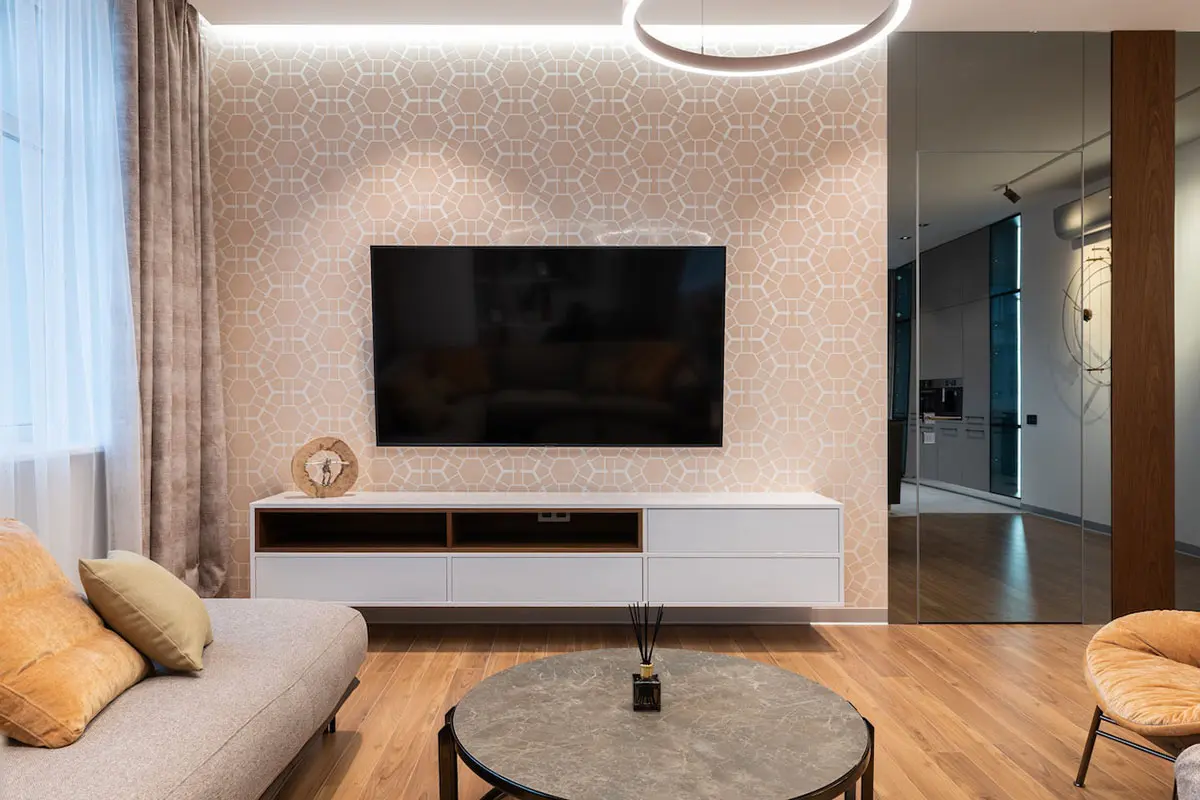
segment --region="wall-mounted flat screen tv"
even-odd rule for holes
[[[379,446],[501,446],[718,447],[722,445],[726,249],[722,247],[501,247],[373,246],[371,252],[375,402]]]

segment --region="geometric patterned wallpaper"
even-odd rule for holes
[[[248,503],[291,487],[289,461],[295,449],[317,434],[342,436],[361,458],[359,489],[673,491],[814,490],[846,503],[847,605],[886,608],[886,266],[885,50],[881,47],[830,67],[786,77],[727,79],[672,72],[613,42],[399,44],[258,40],[234,28],[208,31],[211,51],[211,142],[226,393],[235,594],[248,593]],[[368,252],[370,243],[582,243],[595,242],[709,242],[728,246],[725,446],[717,450],[616,449],[378,448],[374,447]]]

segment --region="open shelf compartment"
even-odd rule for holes
[[[482,509],[478,510],[458,510],[451,512],[451,549],[459,551],[580,552],[640,552],[642,548],[642,512],[635,509],[576,510],[560,509],[539,511],[535,510]]]
[[[257,552],[397,552],[446,550],[448,545],[448,516],[445,510],[389,510],[367,509],[359,510],[257,509],[255,531]]]

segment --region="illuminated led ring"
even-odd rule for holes
[[[639,49],[653,60],[670,67],[702,74],[733,77],[779,75],[825,66],[862,51],[884,39],[900,25],[912,6],[912,0],[893,0],[882,14],[858,30],[840,39],[809,49],[774,55],[741,57],[709,55],[679,48],[666,43],[649,34],[637,19],[637,13],[647,0],[624,0],[622,26],[632,33]]]

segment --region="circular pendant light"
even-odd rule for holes
[[[825,66],[858,53],[884,39],[899,26],[910,10],[913,0],[892,0],[882,14],[857,30],[837,40],[807,49],[785,53],[760,56],[720,56],[678,48],[652,36],[637,19],[638,12],[647,0],[624,0],[622,24],[633,36],[634,42],[646,56],[657,62],[676,69],[708,75],[732,77],[779,75]]]

